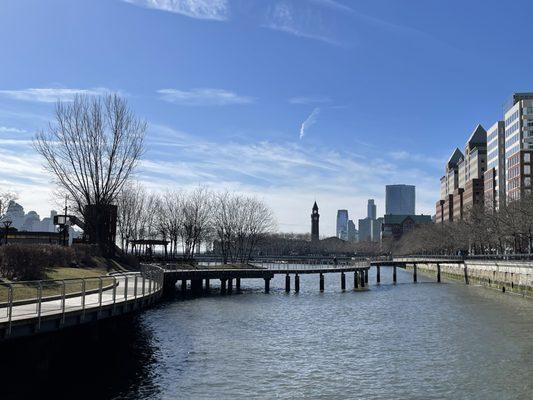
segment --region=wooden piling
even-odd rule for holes
[[[241,292],[241,278],[236,278],[236,290],[238,293]]]
[[[343,272],[341,272],[341,290],[344,291],[346,290],[346,282],[345,273]]]
[[[221,290],[221,294],[226,294],[226,281],[228,280],[224,279],[219,280],[221,281],[221,285],[220,288],[221,286],[220,292]]]
[[[413,282],[416,283],[417,283],[417,264],[415,263],[412,265],[414,266],[413,275]]]
[[[295,292],[298,293],[300,289],[300,278],[298,274],[296,274],[295,277]]]
[[[319,288],[322,293],[324,290],[324,277],[323,273],[320,273],[319,282]]]
[[[364,279],[366,284],[368,284],[369,280],[369,270],[367,267],[364,271]]]
[[[441,268],[440,263],[437,263],[437,282],[440,283],[441,283]]]
[[[364,288],[365,286],[365,270],[360,270],[360,274],[359,272],[360,278],[360,284],[361,288]]]
[[[210,281],[209,279],[205,279],[205,291],[208,292],[210,291]]]
[[[358,289],[359,285],[358,279],[359,279],[358,275],[358,271],[356,269],[354,272],[354,289]]]
[[[468,285],[469,283],[468,273],[466,264],[462,264],[464,265],[464,274],[465,284]]]
[[[186,280],[182,280],[181,283],[181,291],[183,295],[186,293],[187,286],[187,282]]]
[[[228,293],[232,293],[233,291],[233,280],[234,279],[230,278],[228,280],[228,287],[227,289]]]
[[[265,282],[265,293],[269,293],[270,289],[270,278],[264,278]]]
[[[288,294],[290,291],[290,275],[288,274],[286,274],[285,281],[285,290]]]
[[[379,284],[380,284],[380,266],[375,267],[377,268],[376,275],[376,283]]]
[[[397,282],[397,268],[394,264],[393,269],[393,284],[396,284]]]

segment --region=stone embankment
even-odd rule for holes
[[[464,263],[454,264],[436,260],[434,262],[424,261],[417,261],[414,259],[403,258],[398,260],[412,261],[416,263],[418,271],[437,274],[437,264],[440,265],[442,277],[454,280],[460,280],[466,283],[472,284],[476,284],[488,287],[498,289],[504,292],[510,292],[533,298],[533,261],[490,260],[465,260]],[[407,269],[412,269],[414,264],[407,264]]]

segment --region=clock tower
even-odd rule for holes
[[[316,201],[315,202],[312,209],[311,220],[311,242],[315,242],[319,240],[319,218],[320,216],[318,210],[319,210]]]

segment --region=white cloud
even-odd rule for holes
[[[229,17],[229,5],[227,0],[122,0],[124,1],[138,6],[165,11],[182,15],[193,18],[199,19],[221,21],[226,21]]]
[[[27,131],[26,130],[13,127],[0,126],[0,133],[27,133]]]
[[[301,125],[300,129],[299,138],[302,139],[305,135],[307,129],[314,124],[315,124],[320,110],[319,108],[315,108],[311,113]]]
[[[85,89],[69,88],[32,88],[16,90],[0,90],[0,96],[6,97],[17,100],[48,103],[54,103],[59,100],[66,102],[71,102],[76,95],[101,95],[113,92],[109,89],[100,87],[98,88]]]
[[[264,27],[294,35],[299,37],[321,41],[329,44],[338,45],[341,44],[329,35],[324,33],[321,28],[320,18],[313,14],[306,13],[306,14],[295,13],[289,3],[277,3],[271,12],[267,17],[267,22],[262,26]]]
[[[200,89],[193,89],[188,91],[173,89],[161,89],[156,92],[161,95],[161,99],[175,104],[191,106],[216,106],[223,105],[246,104],[253,103],[254,99],[247,96],[242,96],[226,90],[209,88],[202,88]]]
[[[292,97],[287,101],[291,104],[305,105],[314,104],[331,103],[331,99],[329,97],[315,96],[299,96],[297,97]]]

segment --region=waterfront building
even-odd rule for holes
[[[312,208],[311,221],[311,238],[312,242],[318,242],[319,240],[319,209],[317,205],[316,200]]]
[[[344,209],[342,210],[338,210],[337,214],[336,227],[336,237],[343,240],[347,241],[348,239],[348,211]]]
[[[386,200],[385,213],[387,214],[398,215],[415,214],[415,186],[402,184],[386,185]]]
[[[367,217],[363,219],[358,220],[359,242],[367,242],[372,241],[372,221],[374,221]]]
[[[382,240],[391,239],[396,240],[400,239],[402,235],[412,230],[421,225],[432,223],[432,218],[428,215],[398,215],[386,214],[383,219],[383,222],[381,230]]]
[[[504,119],[505,127],[505,149],[506,171],[506,197],[507,201],[518,200],[524,192],[531,192],[531,159],[533,151],[533,93],[515,93],[508,102],[505,107]]]
[[[436,222],[458,221],[463,219],[466,211],[477,205],[483,205],[484,201],[484,175],[486,171],[487,155],[487,133],[483,127],[478,124],[466,142],[464,155],[457,147],[448,160],[445,166],[445,174],[441,179],[441,197],[436,204]]]
[[[498,210],[500,205],[505,203],[506,193],[505,189],[506,187],[505,180],[506,176],[505,171],[505,125],[504,121],[498,121],[487,130],[487,169],[484,174],[484,201],[486,209],[491,211]]]

